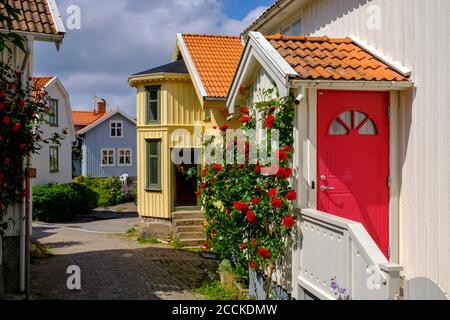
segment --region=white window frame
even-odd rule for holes
[[[112,120],[110,121],[109,132],[110,138],[114,138],[116,139],[123,138],[124,136],[124,125],[123,127],[124,122],[120,120]],[[121,128],[121,134],[119,137],[117,134],[117,124],[120,124]],[[113,123],[115,126],[115,128],[114,128],[116,135],[112,135],[113,127]]]
[[[116,154],[116,150],[112,148],[102,148],[101,150],[101,154],[100,161],[101,167],[115,167],[116,165],[116,160],[115,158]],[[107,160],[108,164],[103,164],[104,152],[105,152],[109,153],[106,156],[108,159],[109,160],[109,158],[112,158],[113,162],[113,164],[109,164],[109,161],[108,162]],[[113,152],[112,156],[109,155],[110,150],[111,151]]]
[[[118,149],[118,166],[121,167],[131,167],[133,164],[133,153],[131,148],[122,148]],[[130,163],[128,164],[122,164],[120,163],[121,157],[128,157],[125,155],[121,155],[121,152],[129,152]]]

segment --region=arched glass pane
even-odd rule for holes
[[[355,122],[354,129],[357,129],[367,118],[367,116],[363,113],[356,111],[354,112]]]
[[[348,127],[348,128],[352,128],[352,113],[353,112],[350,111],[342,113],[339,117]]]
[[[371,120],[370,119],[359,131],[359,133],[362,135],[377,135],[377,130],[375,125],[373,121]]]
[[[337,120],[334,120],[332,125],[330,129],[330,135],[346,135],[348,134],[348,130]]]

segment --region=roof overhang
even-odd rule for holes
[[[136,125],[136,121],[132,118],[118,109],[114,111],[113,111],[106,115],[102,117],[96,121],[82,129],[77,132],[78,136],[82,135],[88,132],[96,127],[102,123],[108,120],[114,116],[118,114],[122,115],[125,118],[131,122],[135,125]]]
[[[203,105],[208,96],[207,92],[204,86],[198,71],[195,65],[181,33],[177,33],[177,46],[179,51],[182,55],[185,62],[191,78],[198,96],[201,103]],[[174,52],[174,60],[176,54]]]
[[[239,90],[240,86],[250,80],[252,73],[259,64],[268,74],[275,83],[282,97],[288,94],[289,79],[298,76],[297,73],[276,50],[262,34],[258,32],[250,32],[245,46],[243,55],[232,83],[226,104],[230,114],[234,114],[239,96]]]
[[[151,82],[174,81],[190,81],[190,78],[191,79],[189,74],[181,74],[161,73],[158,73],[154,74],[140,75],[130,76],[128,80],[130,86],[135,87]]]
[[[372,90],[382,90],[384,91],[397,90],[399,91],[408,89],[414,87],[414,82],[406,81],[358,81],[336,80],[309,80],[291,79],[290,83],[290,87],[295,88],[305,87],[306,88],[316,88],[320,89],[322,88],[333,89]]]

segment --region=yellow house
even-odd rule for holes
[[[226,106],[226,98],[243,50],[242,43],[239,37],[179,34],[171,63],[130,76],[129,85],[137,89],[137,119],[138,211],[140,215],[140,227],[142,235],[162,239],[176,238],[189,246],[195,246],[203,243],[203,215],[197,201],[197,178],[188,179],[185,173],[191,169],[197,169],[201,159],[202,142],[201,135],[204,131],[218,129],[226,123],[230,129],[238,126],[237,120],[228,120],[229,115]],[[177,162],[172,160],[172,151],[190,161]],[[189,149],[191,154],[183,154],[182,149]]]

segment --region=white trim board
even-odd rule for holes
[[[106,115],[102,117],[93,123],[82,129],[83,130],[78,131],[77,136],[82,135],[88,132],[102,123],[108,120],[112,117],[118,114],[122,115],[125,118],[131,122],[135,125],[136,125],[136,121],[129,116],[120,110],[118,109],[114,111],[113,111]]]

